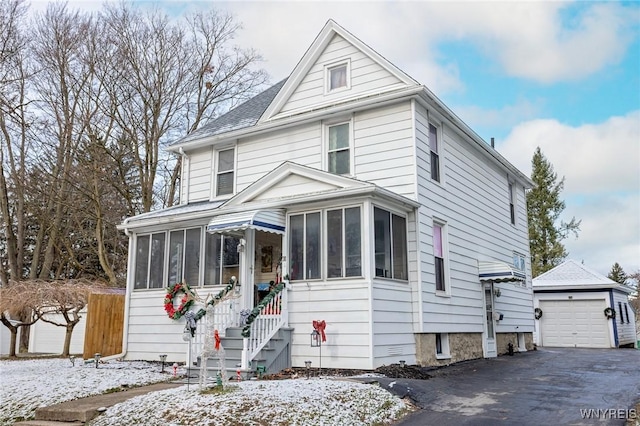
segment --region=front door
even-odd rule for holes
[[[253,274],[254,291],[253,298],[253,303],[255,307],[269,292],[272,287],[278,280],[277,274],[281,272],[279,268],[280,261],[282,254],[282,236],[275,233],[260,231],[255,231],[255,252]]]
[[[494,309],[493,286],[492,282],[484,285],[485,319],[485,334],[484,349],[485,351],[484,356],[487,358],[497,356],[497,349],[495,331]]]

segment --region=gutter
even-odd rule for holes
[[[209,146],[212,144],[225,142],[243,137],[256,136],[269,131],[280,128],[285,128],[294,125],[301,125],[316,121],[320,118],[326,118],[326,116],[355,111],[374,105],[381,106],[409,97],[417,95],[424,90],[422,86],[414,86],[398,91],[375,95],[369,95],[363,98],[357,98],[342,104],[325,105],[320,109],[303,111],[287,117],[241,129],[195,140],[194,141],[173,145],[167,148],[167,151],[179,153],[180,149],[185,150],[195,149]]]
[[[265,202],[257,202],[254,207],[253,203],[247,203],[239,206],[222,209],[218,208],[189,213],[180,216],[170,215],[137,221],[130,226],[126,226],[131,218],[126,219],[122,224],[117,226],[117,228],[127,231],[134,229],[199,219],[212,218],[212,213],[216,212],[215,216],[222,214],[236,213],[251,210],[278,208],[290,206],[293,204],[298,204],[359,196],[378,196],[396,201],[409,210],[422,206],[419,202],[402,196],[380,187],[373,185],[366,185],[366,186],[343,189],[331,192],[323,191],[297,198],[293,197],[289,198],[285,197]]]

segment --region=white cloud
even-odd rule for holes
[[[613,117],[602,123],[571,127],[554,120],[536,120],[523,123],[515,127],[497,150],[527,175],[531,175],[531,159],[538,145],[547,159],[553,166],[559,177],[565,176],[565,186],[561,196],[567,204],[561,218],[567,222],[573,216],[582,221],[578,240],[571,238],[564,241],[571,258],[585,261],[586,265],[604,274],[608,273],[613,263],[619,262],[628,273],[640,269],[640,111],[634,111],[624,116]]]
[[[580,261],[584,261],[587,266],[605,275],[609,272],[614,263],[618,262],[628,274],[640,270],[640,193],[636,192],[626,196],[610,196],[604,195],[592,198],[585,204],[573,204],[567,199],[567,207],[563,215],[568,218],[575,217],[582,220],[578,239],[571,237],[564,242],[570,258]]]
[[[498,148],[501,153],[527,175],[531,174],[531,160],[536,147],[540,147],[543,153],[553,166],[559,177],[565,176],[565,195],[591,194],[626,191],[639,191],[640,184],[640,111],[635,111],[623,116],[613,117],[600,124],[587,124],[577,127],[568,126],[552,119],[528,121],[517,125]]]
[[[457,3],[430,3],[428,34],[435,39],[453,38],[477,44],[489,56],[500,62],[508,75],[546,83],[577,80],[590,75],[620,60],[630,43],[637,24],[638,7],[625,7],[616,3],[597,4],[579,3],[577,7],[568,2],[543,2]]]
[[[453,111],[467,124],[473,129],[477,129],[481,127],[497,127],[507,129],[512,127],[517,124],[530,119],[538,115],[543,107],[544,100],[536,100],[532,101],[525,99],[520,99],[516,103],[509,105],[505,105],[500,108],[494,109],[489,109],[474,105],[458,106],[452,106]]]

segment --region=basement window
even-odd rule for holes
[[[435,333],[436,353],[436,359],[451,359],[449,348],[449,337],[447,333]]]

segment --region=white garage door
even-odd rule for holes
[[[558,347],[611,348],[608,322],[603,312],[606,306],[605,300],[562,300],[560,301],[540,301],[539,306],[543,313],[540,320],[541,346]]]

